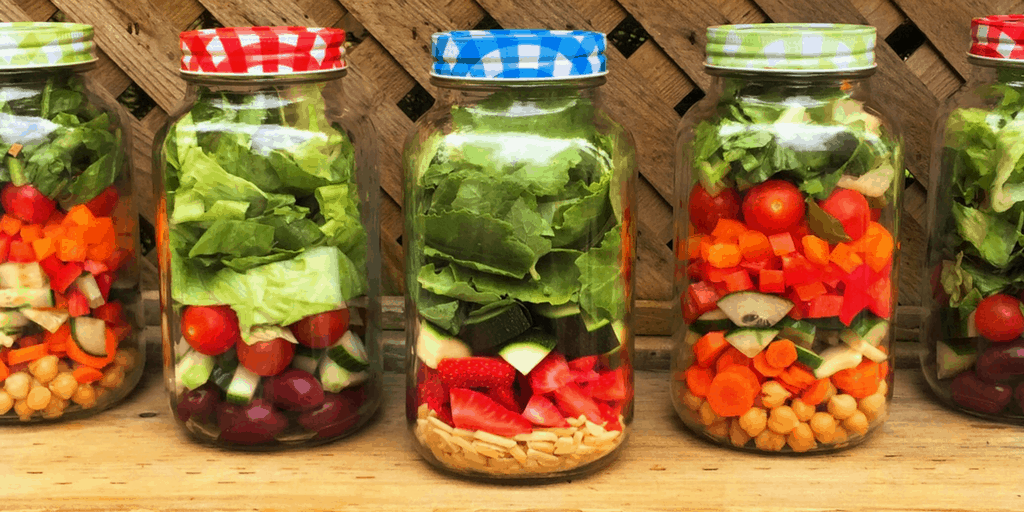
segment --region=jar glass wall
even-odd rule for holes
[[[635,185],[634,151],[630,135],[602,110],[599,91],[603,76],[520,82],[433,78],[440,92],[433,109],[418,122],[405,150],[406,274],[408,422],[417,451],[431,464],[459,474],[490,479],[536,480],[564,477],[594,471],[610,462],[628,434],[633,415],[632,318]]]
[[[756,70],[708,67],[716,77],[711,93],[685,115],[680,126],[675,248],[677,257],[676,279],[681,314],[674,332],[671,395],[677,413],[691,430],[720,444],[756,452],[805,452],[833,450],[858,443],[884,422],[891,393],[890,353],[896,300],[898,223],[903,168],[901,142],[890,124],[872,103],[867,79],[873,70]]]
[[[339,79],[344,70],[328,70],[301,76],[212,76],[188,73],[189,93],[186,104],[158,137],[154,158],[161,172],[158,234],[165,378],[175,419],[194,440],[237,448],[264,449],[321,443],[351,434],[375,413],[382,395],[382,364],[379,346],[379,262],[374,130],[365,113],[347,101]]]
[[[80,418],[112,406],[125,397],[139,381],[144,365],[140,318],[138,217],[132,198],[128,142],[131,138],[123,109],[97,93],[88,73],[95,56],[83,48],[91,48],[92,28],[84,25],[48,23],[0,24],[0,35],[15,38],[30,35],[18,50],[31,53],[32,45],[65,39],[83,44],[76,48],[57,45],[65,51],[56,64],[14,52],[12,62],[0,66],[0,149],[4,155],[0,171],[0,336],[0,423]],[[15,70],[19,57],[26,60]]]

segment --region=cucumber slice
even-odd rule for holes
[[[700,334],[704,334],[713,331],[729,331],[736,327],[723,310],[719,308],[707,312],[698,317],[690,326],[690,329]]]
[[[821,353],[822,363],[814,370],[814,374],[817,379],[821,379],[829,377],[839,371],[856,367],[862,361],[863,355],[845,345],[840,346],[830,347]]]
[[[215,366],[215,362],[214,357],[199,353],[193,350],[185,354],[175,367],[175,371],[176,383],[190,390],[196,389],[207,382]]]
[[[847,329],[849,327],[841,321],[838,317],[822,317],[820,318],[805,318],[803,321],[815,326],[819,330],[830,330],[839,331]]]
[[[228,371],[219,365],[215,365],[211,372],[208,380],[212,382],[226,392],[228,390],[230,383],[233,379],[234,375],[234,371]]]
[[[856,318],[851,324],[850,329],[866,342],[875,347],[879,346],[886,338],[889,332],[889,322],[883,319],[873,315],[864,315]]]
[[[468,345],[459,339],[448,335],[438,328],[425,321],[420,321],[419,335],[416,341],[416,356],[429,367],[435,369],[441,360],[447,358],[456,358],[469,357],[473,354]]]
[[[336,363],[328,357],[324,357],[322,361],[319,370],[320,381],[325,391],[335,393],[339,392],[343,389],[363,382],[367,380],[369,376],[367,372],[350,372]]]
[[[12,336],[8,333],[4,332],[0,332],[0,346],[9,348],[13,346],[14,342],[16,341],[16,337]]]
[[[735,330],[727,334],[725,338],[727,342],[748,357],[753,358],[771,342],[778,335],[780,331],[775,329],[760,329],[744,328]]]
[[[90,317],[77,317],[72,319],[71,324],[71,333],[73,341],[87,354],[97,357],[105,357],[108,355],[106,349],[106,323],[102,320]]]
[[[803,345],[809,349],[814,341],[817,328],[814,324],[803,320],[795,320],[789,317],[785,317],[776,325],[781,328],[780,336],[791,340],[798,344]]]
[[[54,305],[52,292],[48,287],[44,288],[23,288],[0,289],[0,308],[13,308],[32,307],[36,308],[51,307]]]
[[[840,339],[851,348],[871,360],[877,363],[881,363],[887,360],[887,355],[876,347],[859,336],[851,328],[840,332]]]
[[[249,404],[255,395],[261,379],[259,375],[243,366],[239,365],[236,369],[226,391],[226,400],[231,403],[242,405]]]
[[[101,306],[105,303],[104,299],[97,283],[93,275],[88,273],[84,273],[75,280],[75,284],[87,299],[89,307],[94,308]]]
[[[805,365],[811,369],[815,370],[820,367],[823,362],[823,358],[813,351],[800,345],[796,345],[797,357],[797,361]]]
[[[573,302],[569,302],[558,306],[544,303],[531,305],[531,311],[537,315],[547,318],[553,319],[562,318],[579,314],[581,311],[578,304]]]
[[[977,347],[972,341],[968,340],[958,343],[952,340],[939,340],[936,344],[937,372],[937,378],[941,379],[945,379],[953,377],[960,373],[969,369],[974,365],[978,357]]]
[[[49,281],[48,277],[37,262],[5,262],[0,265],[0,288],[49,288]]]
[[[17,310],[11,310],[7,311],[0,311],[0,329],[19,329],[28,325],[31,323],[30,319],[26,317],[23,313]]]
[[[729,294],[718,300],[717,305],[728,317],[735,324],[741,328],[770,328],[780,321],[794,306],[793,302],[774,295],[750,291],[742,291]]]
[[[503,307],[495,309],[477,317],[473,317],[472,312],[463,325],[457,337],[464,341],[473,349],[474,353],[490,354],[496,352],[497,348],[526,331],[533,325],[526,307],[516,301]]]
[[[67,311],[53,308],[51,309],[43,309],[29,308],[22,310],[23,315],[28,319],[52,333],[56,333],[64,323],[70,316]]]
[[[555,348],[556,340],[554,336],[538,328],[534,328],[514,339],[499,350],[498,355],[506,361],[522,374],[526,375]]]
[[[291,363],[293,367],[306,371],[311,374],[316,375],[323,354],[326,351],[322,349],[312,349],[301,345],[296,347],[296,351]]]
[[[340,366],[352,372],[359,372],[364,370],[369,367],[367,353],[359,337],[351,331],[347,331],[336,344],[327,349],[327,355]]]

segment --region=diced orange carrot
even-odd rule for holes
[[[744,259],[751,261],[756,261],[770,258],[772,254],[772,249],[768,237],[759,231],[755,230],[748,230],[739,236],[739,246]]]
[[[56,248],[56,244],[53,239],[46,237],[45,237],[32,241],[32,247],[36,255],[37,260],[42,260],[55,252]]]
[[[787,368],[785,372],[781,373],[778,377],[782,382],[802,391],[812,384],[817,380],[812,372],[801,365],[797,364],[792,364]]]
[[[765,377],[776,377],[780,374],[785,371],[785,367],[775,367],[768,362],[764,351],[760,351],[752,360],[753,366],[756,371]]]
[[[866,358],[856,367],[839,371],[832,375],[831,379],[833,384],[842,391],[858,399],[872,395],[877,390],[881,380],[879,377],[879,364]]]
[[[23,362],[33,361],[47,355],[48,353],[47,346],[44,344],[39,344],[12,350],[8,353],[7,360],[10,365],[16,365]]]
[[[706,397],[708,389],[715,375],[715,371],[710,368],[705,368],[695,365],[688,368],[685,373],[685,379],[688,388],[693,395],[702,398]]]
[[[9,369],[4,362],[4,358],[0,358],[0,382],[4,381],[10,374]]]
[[[879,224],[873,222],[869,225],[868,234],[863,237],[868,239],[863,245],[864,258],[869,266],[876,272],[880,272],[891,262],[895,245],[891,234],[883,227]],[[874,226],[878,226],[873,230]]]
[[[725,340],[724,331],[712,331],[705,334],[695,343],[693,348],[697,361],[700,366],[707,367],[711,365],[725,349],[731,345]]]
[[[812,406],[816,406],[821,403],[828,392],[830,381],[828,378],[817,380],[801,393],[801,399],[804,403]]]
[[[71,262],[73,261],[80,262],[85,260],[87,256],[87,249],[82,241],[71,238],[64,238],[58,241],[56,253],[58,258],[65,262]]]
[[[764,350],[766,361],[773,366],[781,368],[787,368],[797,360],[797,353],[795,345],[791,340],[785,339],[781,339],[773,342]]]
[[[12,237],[19,233],[23,224],[21,220],[14,217],[8,214],[4,214],[0,219],[0,230]]]
[[[752,384],[750,377],[757,383],[756,377],[747,369],[750,379],[738,371],[726,371],[715,376],[708,390],[706,398],[712,410],[721,417],[734,417],[741,416],[753,406],[759,387]],[[729,368],[746,369],[739,367],[731,367]]]
[[[82,384],[94,382],[100,380],[103,376],[103,372],[98,369],[83,365],[74,369],[72,374],[78,383]]]
[[[117,235],[112,220],[108,217],[102,217],[96,219],[93,225],[87,226],[83,236],[88,245],[95,245],[107,242],[109,240],[116,240]]]
[[[773,253],[777,256],[782,256],[796,251],[795,246],[792,236],[789,232],[780,233],[774,234],[768,237]]]
[[[839,243],[832,251],[830,255],[830,261],[834,263],[843,270],[848,273],[852,272],[856,267],[864,263],[862,258],[858,254],[852,250],[850,246],[844,243]]]
[[[814,235],[805,235],[801,241],[805,256],[810,261],[818,265],[828,265],[830,252],[828,242]]]
[[[733,219],[720,218],[711,234],[716,243],[725,243],[732,244],[737,243],[739,236],[749,229],[741,222]]]
[[[690,261],[698,260],[701,256],[701,245],[704,235],[697,234],[690,236],[687,240],[687,254]]]
[[[71,207],[62,223],[66,226],[71,225],[86,226],[90,226],[94,224],[96,219],[90,210],[83,204]]]
[[[747,366],[750,364],[750,358],[745,355],[734,347],[729,346],[718,358],[715,364],[716,371],[719,372],[723,371],[726,367],[734,365]]]
[[[43,237],[42,226],[38,224],[24,224],[20,232],[22,240],[26,243],[30,243],[33,241]]]
[[[738,244],[719,243],[715,243],[710,249],[707,255],[707,260],[710,265],[717,268],[729,268],[737,266],[742,260],[742,256]]]

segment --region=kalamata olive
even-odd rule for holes
[[[319,437],[330,437],[342,434],[359,420],[357,414],[360,403],[355,401],[350,397],[339,393],[327,393],[323,404],[316,409],[303,412],[299,415],[297,423],[309,431],[316,431]]]
[[[1021,410],[1024,410],[1024,381],[1017,386],[1015,391],[1014,396],[1016,402]]]
[[[193,418],[196,422],[205,423],[210,422],[220,402],[220,391],[213,383],[206,383],[198,388],[186,391],[182,396],[176,407],[176,413],[180,421],[186,422]]]
[[[308,372],[298,369],[288,369],[264,381],[264,398],[271,401],[274,405],[284,410],[299,411],[313,409],[320,406],[324,400],[324,390],[315,377]]]
[[[271,402],[261,399],[255,399],[248,404],[243,406],[225,403],[217,410],[218,425],[221,431],[220,440],[230,443],[249,445],[268,443],[273,441],[275,436],[284,431],[288,423],[286,417],[280,412],[275,410]]]
[[[1024,375],[1024,342],[1019,341],[1011,343],[992,344],[979,356],[975,366],[978,377],[988,383],[999,383],[1009,381],[1015,377]]]
[[[983,381],[972,371],[966,371],[956,376],[951,385],[952,399],[960,406],[973,411],[992,414],[1002,411],[1009,404],[1014,390],[1009,386],[998,384],[990,384]]]

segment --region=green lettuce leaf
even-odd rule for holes
[[[619,229],[610,229],[605,235],[600,244],[579,257],[574,261],[580,272],[579,279],[580,287],[579,300],[581,308],[594,320],[598,321],[619,319],[624,315],[626,298],[619,265],[621,255]]]

